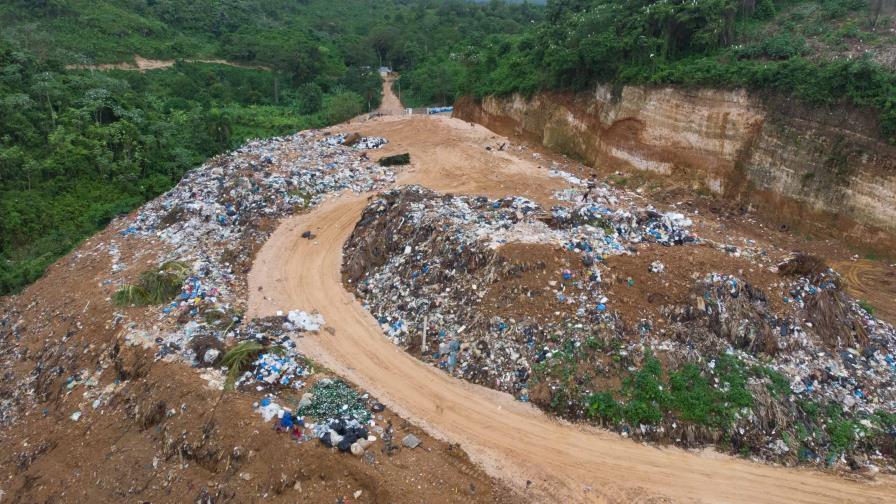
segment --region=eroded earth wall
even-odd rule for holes
[[[794,228],[809,233],[832,231],[864,249],[891,250],[896,243],[896,148],[880,139],[872,112],[842,108],[810,109],[783,97],[755,97],[745,91],[691,90],[629,86],[618,89],[600,85],[594,92],[575,94],[543,93],[527,98],[518,95],[502,98],[488,97],[479,102],[465,97],[456,104],[455,115],[466,120],[477,122],[504,134],[518,134],[541,142],[546,147],[579,158],[603,171],[632,168],[691,185],[694,190],[715,194],[720,199],[754,210],[775,225]]]

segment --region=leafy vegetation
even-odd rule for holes
[[[859,300],[858,303],[860,308],[864,310],[867,313],[872,316],[874,315],[875,311],[874,307],[866,300]]]
[[[227,369],[225,384],[225,390],[233,390],[236,381],[239,377],[258,356],[265,348],[260,342],[252,340],[247,340],[239,343],[227,351],[221,360],[221,365]]]
[[[472,2],[457,0],[73,0],[13,1],[0,6],[0,294],[13,292],[40,276],[47,265],[114,218],[171,187],[187,169],[252,137],[266,137],[337,122],[378,106],[380,84],[375,68],[388,65],[402,73],[396,84],[407,106],[451,104],[459,95],[530,94],[543,89],[584,90],[597,83],[737,87],[788,94],[812,104],[848,103],[877,110],[882,137],[896,141],[896,76],[870,57],[843,57],[856,47],[892,46],[877,10],[862,0],[736,0],[676,1],[553,0],[544,7],[528,3]],[[179,60],[171,69],[144,72],[79,70],[71,65],[131,62],[135,54],[148,58]],[[240,67],[187,62],[198,60],[229,60]]]
[[[523,32],[493,35],[476,44],[463,44],[444,50],[445,56],[424,61],[404,77],[406,95],[421,96],[426,100],[450,102],[459,95],[504,95],[516,92],[528,95],[540,90],[588,90],[597,83],[698,86],[751,89],[791,95],[813,105],[848,103],[877,111],[882,137],[896,143],[896,73],[868,55],[854,54],[854,47],[871,50],[875,44],[893,49],[896,41],[880,24],[880,19],[864,0],[729,0],[673,1],[555,0],[548,2],[543,21]]]
[[[338,122],[379,106],[381,84],[376,68],[383,64],[405,70],[449,47],[497,31],[519,32],[537,9],[527,5],[512,7],[499,2],[478,5],[458,0],[241,0],[222,2],[211,0],[15,0],[0,4],[0,295],[14,292],[41,276],[46,266],[121,213],[126,213],[171,187],[188,170],[213,155],[233,148],[250,138],[275,136]],[[82,65],[131,62],[136,54],[146,58],[180,60],[169,69],[141,72],[89,70]],[[239,66],[187,62],[197,60],[228,60]],[[139,290],[132,289],[128,296],[141,296]]]
[[[752,405],[753,397],[746,387],[748,372],[741,362],[732,356],[722,355],[715,362],[714,377],[718,379],[717,386],[711,379],[714,375],[694,364],[687,364],[672,372],[666,374],[659,359],[648,351],[640,368],[625,379],[622,388],[615,393],[604,391],[593,394],[587,398],[589,415],[600,419],[603,423],[611,425],[624,421],[632,426],[660,424],[669,414],[682,421],[725,430],[732,426],[737,412]]]
[[[181,291],[182,286],[190,271],[189,267],[182,262],[170,261],[157,268],[143,272],[139,277],[139,283],[131,285],[125,285],[113,295],[113,302],[119,306],[140,306],[154,304],[160,304],[168,302],[175,298]]]

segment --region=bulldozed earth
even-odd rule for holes
[[[51,268],[43,279],[0,304],[3,374],[0,413],[4,501],[279,502],[671,502],[883,502],[894,497],[896,338],[892,325],[896,269],[887,263],[854,260],[845,243],[811,241],[765,225],[747,212],[606,166],[598,170],[455,118],[389,117],[249,144],[192,171],[175,189],[109,226]],[[409,152],[410,166],[380,167],[374,160]]]

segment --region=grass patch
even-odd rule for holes
[[[874,316],[875,310],[875,308],[866,300],[859,300],[858,303],[859,307],[869,314],[870,316]]]
[[[221,361],[221,365],[227,368],[225,384],[225,390],[233,390],[237,379],[257,357],[265,348],[262,344],[256,341],[243,341],[227,351]]]
[[[142,306],[160,304],[168,302],[175,298],[180,293],[184,281],[189,276],[190,270],[188,266],[182,262],[173,261],[165,263],[158,268],[141,273],[137,284],[125,285],[114,294],[112,299],[115,306]]]

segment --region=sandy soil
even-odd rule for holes
[[[383,81],[383,98],[380,106],[377,110],[377,112],[385,115],[401,115],[405,109],[396,95],[391,90],[393,84],[396,78],[393,76],[387,76]]]
[[[66,69],[110,70],[127,70],[144,72],[150,70],[166,69],[172,67],[176,62],[176,60],[157,60],[145,58],[138,55],[134,55],[134,62],[128,62],[90,65],[82,65],[78,64],[66,65]],[[218,59],[185,59],[184,62],[189,63],[200,63],[224,65],[239,68],[243,68],[261,70],[270,70],[265,66],[249,65]]]
[[[476,462],[525,493],[526,499],[550,502],[869,502],[896,501],[896,480],[879,476],[875,482],[857,482],[810,470],[787,469],[756,464],[710,452],[698,454],[637,444],[605,431],[558,422],[510,396],[455,379],[413,358],[386,339],[370,314],[343,288],[341,274],[342,248],[371,195],[343,195],[332,198],[309,213],[285,220],[261,250],[250,274],[250,316],[263,316],[285,309],[319,310],[332,330],[299,341],[303,351],[371,391],[402,416],[418,424],[437,437],[460,443]],[[559,180],[546,177],[546,170],[510,152],[484,149],[504,141],[484,128],[447,117],[383,117],[357,126],[362,134],[386,136],[391,143],[376,156],[410,151],[414,167],[400,177],[399,183],[418,183],[443,192],[484,194],[494,197],[520,193],[548,206]],[[310,241],[299,237],[304,230],[314,231],[316,238]]]
[[[874,315],[892,323],[896,323],[896,296],[896,268],[888,266],[880,261],[864,260],[851,260],[837,261],[831,266],[845,278],[847,287],[851,295],[858,299],[864,300],[874,307]]]

